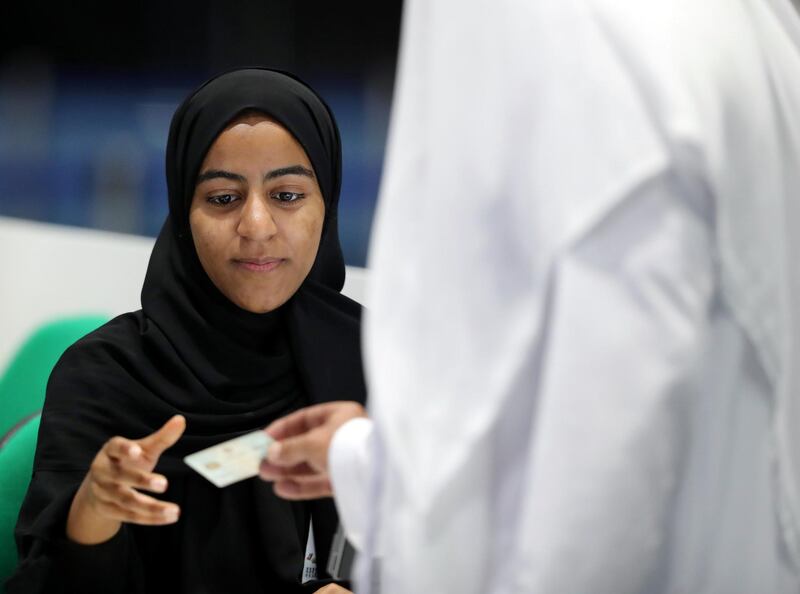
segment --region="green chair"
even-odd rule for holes
[[[47,382],[52,369],[64,351],[77,340],[106,322],[109,318],[99,315],[86,315],[58,319],[42,325],[26,340],[11,361],[0,380],[0,436],[4,435],[17,423],[24,418],[39,411],[43,404]]]
[[[52,369],[64,351],[76,341],[109,320],[106,316],[94,315],[84,315],[58,319],[40,326],[23,344],[11,360],[0,380],[0,478],[0,574],[0,585],[7,579],[17,563],[17,553],[13,534],[19,511],[31,478],[41,410],[44,401],[46,386]]]
[[[34,455],[41,415],[35,414],[15,426],[0,442],[0,474],[3,478],[0,482],[0,587],[11,574],[17,563],[17,554],[14,536],[14,530],[21,505],[31,478]]]

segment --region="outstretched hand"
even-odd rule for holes
[[[157,431],[141,439],[133,440],[118,436],[107,441],[95,457],[87,474],[73,499],[67,522],[67,535],[71,540],[84,544],[95,544],[106,541],[115,535],[123,522],[147,525],[162,525],[177,522],[180,510],[177,505],[154,498],[141,492],[165,493],[168,485],[166,477],[152,472],[164,451],[176,443],[185,430],[186,424],[184,417],[177,415],[169,420]]]

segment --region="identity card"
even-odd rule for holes
[[[266,455],[268,448],[274,440],[263,431],[259,430],[238,437],[194,453],[185,457],[184,462],[189,466],[218,487],[224,487],[234,483],[258,475],[260,462]]]

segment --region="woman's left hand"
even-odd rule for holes
[[[328,584],[315,592],[315,594],[353,594],[352,591],[346,589],[336,584]]]

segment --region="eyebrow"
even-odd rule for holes
[[[293,165],[276,169],[269,172],[264,176],[264,181],[275,179],[279,177],[290,175],[299,175],[308,177],[312,179],[314,178],[314,172],[301,165]]]
[[[246,178],[242,175],[222,170],[211,169],[199,174],[196,181],[196,185],[212,179],[216,179],[221,178],[239,182],[245,182]]]
[[[301,165],[293,165],[275,169],[268,172],[264,175],[264,181],[266,181],[289,175],[300,175],[314,179],[314,173],[309,169]],[[208,180],[221,178],[243,183],[247,181],[243,175],[223,170],[211,169],[199,174],[196,181],[196,186]]]

